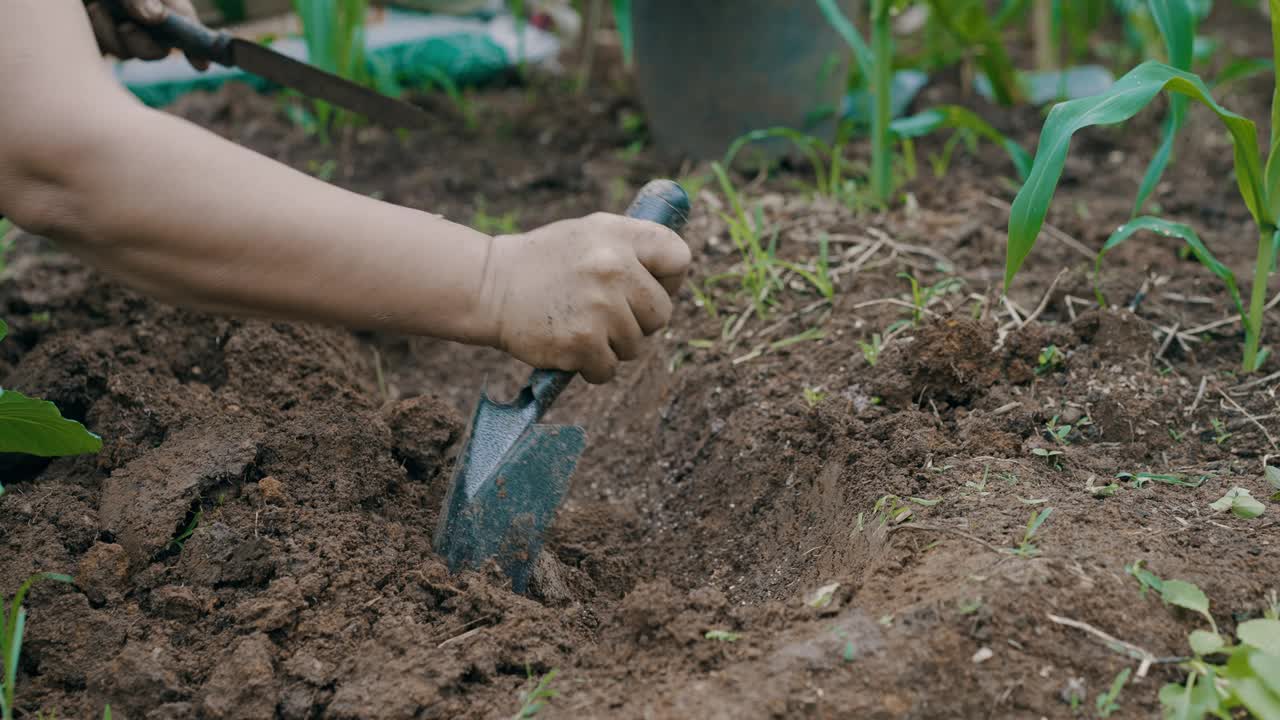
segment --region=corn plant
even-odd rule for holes
[[[324,70],[363,84],[370,84],[372,80],[365,52],[364,32],[367,0],[294,0],[295,10],[301,22],[310,63]],[[317,124],[322,136],[326,137],[331,125],[347,125],[353,122],[353,116],[345,111],[338,111],[327,103],[317,100],[314,105]]]
[[[93,453],[101,449],[101,439],[87,430],[80,423],[63,418],[54,403],[27,397],[14,391],[0,388],[0,453],[22,453],[47,457]],[[7,334],[7,325],[0,320],[0,340]],[[0,495],[4,487],[0,485]]]
[[[21,653],[26,617],[26,610],[23,606],[23,602],[31,587],[38,581],[75,582],[70,576],[54,573],[40,573],[29,578],[21,585],[12,600],[7,603],[0,603],[0,668],[3,672],[0,676],[0,720],[13,720],[18,663]]]
[[[1256,225],[1259,235],[1253,282],[1247,308],[1241,303],[1245,339],[1242,362],[1244,372],[1254,372],[1264,362],[1268,352],[1260,346],[1268,277],[1274,266],[1279,235],[1275,226],[1280,206],[1280,96],[1273,96],[1270,149],[1265,157],[1259,152],[1256,123],[1218,105],[1201,77],[1159,62],[1150,61],[1137,66],[1100,95],[1062,103],[1054,107],[1046,120],[1029,178],[1016,195],[1010,214],[1005,279],[1006,289],[1035,244],[1062,172],[1072,136],[1085,127],[1123,123],[1149,104],[1162,91],[1204,104],[1220,119],[1232,138],[1236,181],[1240,194]],[[1194,256],[1228,284],[1229,291],[1234,283],[1227,268],[1213,260],[1206,247],[1174,223],[1140,217],[1116,231],[1104,246],[1104,252],[1142,228],[1178,236],[1190,245]],[[1274,49],[1280,50],[1280,0],[1270,0]]]
[[[891,26],[892,10],[909,3],[889,0],[872,0],[870,15],[870,45],[833,0],[815,0],[828,22],[849,46],[858,69],[870,86],[872,101],[870,186],[873,200],[877,205],[887,205],[894,190],[892,158],[895,140],[906,140],[947,128],[975,137],[981,137],[997,143],[1009,153],[1021,177],[1031,161],[1025,151],[972,112],[957,106],[940,106],[911,117],[893,120],[892,113],[893,48]],[[1003,13],[994,21],[988,20],[983,2],[972,0],[957,2],[929,2],[932,17],[936,17],[960,40],[977,48],[976,53],[1002,102],[1013,103],[1017,89],[1014,70],[1002,45],[998,28],[1004,17]],[[834,170],[841,145],[838,141],[829,154],[832,158],[831,191],[841,187],[839,174]]]

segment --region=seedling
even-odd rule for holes
[[[1227,430],[1224,422],[1217,418],[1212,418],[1210,422],[1214,432],[1214,443],[1220,446],[1232,437],[1233,433]]]
[[[1055,345],[1051,344],[1044,347],[1038,356],[1037,365],[1035,370],[1036,374],[1043,375],[1061,368],[1065,362],[1065,356]]]
[[[896,525],[908,521],[912,515],[912,510],[899,496],[888,494],[881,497],[874,505],[873,512],[881,526],[889,524]]]
[[[1273,466],[1266,466],[1264,469],[1264,479],[1275,492],[1270,498],[1273,501],[1280,501],[1280,469]]]
[[[934,297],[957,290],[964,284],[960,278],[945,278],[930,286],[923,286],[913,274],[901,271],[897,276],[907,280],[910,285],[910,302],[912,307],[911,322],[912,326],[918,326],[922,319],[924,314]]]
[[[1131,564],[1125,566],[1125,571],[1136,579],[1139,583],[1141,596],[1146,597],[1148,590],[1151,590],[1157,593],[1162,593],[1163,580],[1150,571],[1142,567],[1143,561],[1139,560]]]
[[[53,573],[40,573],[29,578],[20,586],[16,594],[8,603],[7,609],[0,601],[0,670],[4,671],[0,677],[0,720],[12,720],[15,706],[16,678],[25,627],[26,613],[23,602],[30,589],[37,581],[56,581],[70,584],[75,581],[68,575]]]
[[[1106,485],[1096,485],[1094,482],[1094,477],[1091,475],[1086,484],[1086,491],[1095,497],[1102,498],[1114,496],[1121,490],[1121,486],[1117,483],[1113,482]]]
[[[1043,448],[1034,448],[1030,451],[1034,455],[1043,458],[1048,465],[1056,470],[1062,470],[1061,457],[1064,453],[1060,450]]]
[[[1127,666],[1120,671],[1114,679],[1108,691],[1097,698],[1095,704],[1099,717],[1108,718],[1121,708],[1117,702],[1121,692],[1128,681],[1131,671]]]
[[[181,533],[172,539],[166,546],[165,550],[175,550],[180,551],[184,549],[186,541],[192,536],[202,520],[203,512],[203,508],[196,510],[192,517]]]
[[[882,336],[878,333],[874,333],[869,341],[858,341],[858,345],[865,359],[869,366],[874,367],[876,364],[883,348]]]
[[[1037,532],[1053,511],[1053,507],[1046,507],[1038,513],[1033,512],[1024,530],[1024,534],[1020,543],[1017,547],[1007,548],[1003,551],[1023,558],[1034,558],[1042,553],[1034,542]]]
[[[1221,634],[1210,611],[1210,600],[1198,586],[1182,580],[1162,580],[1150,573],[1143,586],[1158,588],[1164,602],[1195,612],[1207,620],[1211,630],[1196,629],[1189,634],[1188,643],[1195,657],[1180,666],[1189,673],[1184,684],[1168,683],[1159,691],[1159,699],[1169,718],[1199,718],[1208,715],[1224,718],[1238,716],[1237,710],[1245,709],[1255,717],[1272,717],[1280,706],[1280,690],[1275,679],[1280,678],[1280,619],[1266,617],[1239,622],[1236,629],[1237,644]],[[1219,663],[1209,661],[1210,657],[1225,658]]]
[[[705,639],[716,641],[733,643],[737,641],[741,638],[741,634],[734,632],[723,630],[709,630],[704,635]]]
[[[971,481],[966,481],[964,486],[973,490],[982,496],[988,495],[987,488],[990,469],[988,465],[984,465],[983,473],[981,477],[977,482]]]
[[[536,680],[530,667],[526,666],[526,672],[530,688],[521,693],[522,704],[512,720],[522,720],[535,717],[553,699],[558,696],[559,692],[550,686],[559,671],[554,668]]]
[[[1045,431],[1050,438],[1060,445],[1066,446],[1070,444],[1068,437],[1074,427],[1069,424],[1058,424],[1058,416],[1055,416],[1046,423]]]
[[[811,409],[820,404],[828,394],[819,387],[805,387],[802,392],[806,403]]]

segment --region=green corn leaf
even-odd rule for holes
[[[1015,198],[1010,215],[1005,281],[1007,287],[1034,246],[1063,170],[1071,138],[1077,131],[1090,126],[1116,124],[1129,119],[1147,105],[1163,90],[1185,95],[1209,107],[1224,123],[1233,139],[1237,183],[1248,208],[1259,226],[1272,227],[1274,214],[1265,200],[1261,163],[1257,151],[1257,132],[1254,123],[1217,105],[1201,78],[1160,63],[1146,61],[1124,76],[1107,92],[1097,96],[1061,103],[1051,110],[1042,131],[1031,173]]]
[[[0,452],[21,453],[49,457],[95,453],[100,450],[102,443],[100,438],[87,430],[80,423],[63,418],[55,405],[51,402],[30,398],[14,391],[0,389]]]
[[[980,117],[968,109],[953,104],[936,107],[909,117],[899,119],[890,124],[890,132],[899,138],[913,138],[922,136],[943,128],[969,131],[1002,147],[1008,154],[1015,167],[1020,179],[1026,180],[1031,168],[1031,156],[1015,141],[1001,133]]]
[[[1187,225],[1152,216],[1144,216],[1133,219],[1112,233],[1102,247],[1095,260],[1095,279],[1100,271],[1104,255],[1136,233],[1142,231],[1154,232],[1165,236],[1183,240],[1199,262],[1221,280],[1225,284],[1238,312],[1244,315],[1244,308],[1236,279],[1234,273],[1210,252],[1192,228]],[[1105,305],[1100,289],[1096,288],[1100,304]]]
[[[874,65],[872,52],[870,47],[856,28],[840,8],[835,0],[816,0],[818,6],[830,25],[845,41],[851,49],[860,72],[865,79],[874,77]]]
[[[1254,619],[1240,623],[1235,633],[1242,643],[1256,648],[1270,655],[1280,656],[1280,620],[1264,619]]]
[[[1232,61],[1215,76],[1211,83],[1211,87],[1216,90],[1223,88],[1231,84],[1259,74],[1268,74],[1274,71],[1275,65],[1271,60],[1262,58],[1244,58]]]

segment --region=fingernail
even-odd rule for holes
[[[152,22],[158,22],[164,18],[165,8],[161,0],[144,0],[141,9],[145,19]]]

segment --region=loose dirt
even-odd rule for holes
[[[1128,563],[1202,586],[1223,629],[1260,614],[1280,575],[1276,505],[1254,521],[1211,512],[1208,504],[1236,484],[1269,496],[1260,472],[1280,433],[1274,378],[1251,386],[1235,374],[1242,332],[1236,323],[1170,340],[1167,335],[1223,318],[1230,303],[1220,284],[1167,240],[1142,238],[1109,255],[1101,282],[1115,308],[1097,309],[1087,256],[1127,214],[1160,120],[1151,112],[1130,128],[1089,131],[1077,139],[1046,235],[1003,304],[999,294],[1012,169],[995,149],[959,157],[942,180],[922,160],[909,203],[889,213],[858,214],[795,189],[805,169],[742,184],[778,232],[780,255],[807,263],[827,234],[838,284],[829,304],[796,278],[766,318],[732,319],[745,305],[722,290],[716,318],[684,289],[673,326],[608,387],[573,386],[549,419],[584,424],[590,440],[530,597],[513,595],[495,570],[451,576],[430,548],[454,450],[478,392],[511,393],[528,370],[494,352],[427,340],[198,314],[160,304],[112,282],[37,238],[23,237],[0,284],[0,311],[13,333],[0,347],[1,384],[47,398],[105,438],[101,455],[48,462],[0,456],[0,593],[37,571],[72,572],[78,586],[41,585],[33,592],[18,689],[21,716],[98,717],[109,702],[115,718],[509,718],[533,678],[557,669],[546,717],[1068,718],[1081,687],[1086,711],[1119,671],[1138,663],[1056,617],[1083,622],[1165,659],[1182,655],[1197,620],[1142,594]],[[404,139],[367,127],[324,146],[287,123],[276,102],[233,87],[185,100],[172,111],[311,173],[331,159],[334,183],[468,222],[513,212],[521,228],[602,209],[619,211],[645,179],[682,171],[631,151],[620,117],[636,104],[607,81],[582,98],[554,83],[489,89],[476,95],[477,130],[446,104],[434,105],[440,127]],[[1193,223],[1224,262],[1246,273],[1255,242],[1229,176],[1231,157],[1219,128],[1197,112],[1156,199],[1168,215]],[[734,265],[736,256],[708,184],[687,230],[700,280]],[[1158,687],[1182,676],[1160,661],[1121,694],[1119,717],[1154,717]],[[1236,52],[1267,47],[1266,27],[1225,6],[1214,22]],[[928,284],[958,278],[913,326],[903,271]],[[1253,117],[1265,117],[1270,88],[1243,83],[1223,103]],[[1039,116],[1027,110],[987,114],[1032,147]],[[1119,472],[1175,473],[1204,483],[1195,488],[1114,479]],[[1014,555],[1030,516],[1050,507],[1030,558]],[[946,78],[921,103],[958,97],[960,83]],[[876,334],[891,338],[873,365],[859,346]],[[1045,430],[1049,422],[1074,426],[1061,444]],[[1116,481],[1120,491],[1102,498],[1086,488]],[[735,640],[707,640],[711,629],[738,634]],[[917,147],[922,159],[940,149],[932,140]],[[1050,344],[1062,363],[1041,366]]]

